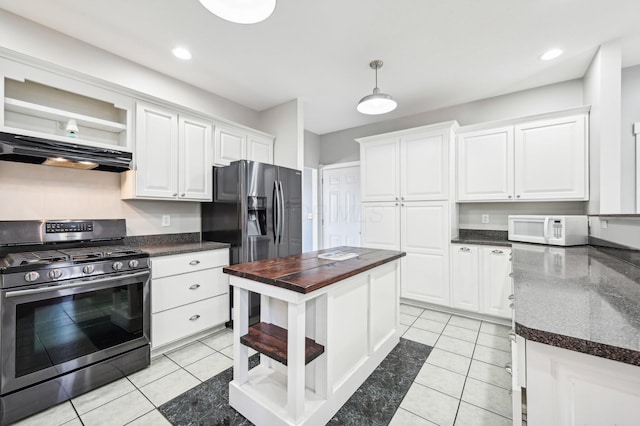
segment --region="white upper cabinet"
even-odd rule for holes
[[[122,198],[163,199],[191,201],[206,201],[212,199],[212,166],[211,162],[212,132],[212,124],[208,121],[185,115],[161,106],[138,102],[136,109],[136,141],[134,154],[135,170],[123,173]]]
[[[589,195],[588,184],[588,108],[578,109],[518,120],[512,124],[492,127],[488,125],[472,126],[460,129],[457,139],[457,201],[535,201],[558,200],[587,200]]]
[[[231,162],[245,159],[264,163],[273,164],[273,159],[274,139],[266,135],[257,135],[242,129],[233,127],[226,125],[216,125],[215,136],[214,164],[221,166],[229,165]]]
[[[361,162],[361,201],[365,202],[374,201],[399,201],[399,142],[397,138],[389,138],[365,143],[360,146],[361,154],[360,158]]]

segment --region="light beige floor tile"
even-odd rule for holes
[[[77,413],[81,415],[116,399],[135,390],[135,386],[127,379],[123,378],[72,399],[71,401]]]
[[[468,377],[466,381],[462,396],[462,400],[476,406],[508,418],[512,418],[512,404],[511,397],[508,390]]]
[[[494,335],[480,332],[478,336],[477,344],[490,347],[504,351],[510,352],[510,341],[508,338],[504,338]]]
[[[157,407],[196,386],[201,382],[187,371],[180,369],[141,388],[142,393]]]
[[[458,399],[460,398],[463,390],[465,380],[465,376],[431,364],[425,363],[414,380],[415,383],[418,383],[451,396]]]
[[[437,424],[443,426],[453,425],[459,403],[458,399],[424,386],[414,382],[402,401],[400,407],[405,409],[419,416]]]
[[[441,335],[436,344],[437,348],[458,354],[471,358],[474,351],[474,343],[469,342],[447,336]]]
[[[198,341],[197,341],[188,345],[167,353],[166,356],[180,366],[184,367],[216,352],[215,350],[208,346]]]
[[[456,354],[447,351],[441,350],[436,347],[432,350],[427,359],[426,363],[432,364],[449,370],[461,374],[466,375],[469,369],[471,358]]]
[[[130,423],[126,426],[171,426],[171,423],[156,409],[146,414]]]
[[[415,321],[417,318],[417,317],[410,315],[402,313],[400,313],[400,324],[407,325],[411,326]]]
[[[496,335],[504,338],[508,338],[508,333],[510,330],[510,328],[506,326],[483,321],[481,327],[480,331],[484,333]]]
[[[179,369],[180,366],[167,357],[163,355],[151,360],[150,366],[127,377],[138,389],[146,385]]]
[[[219,353],[221,353],[229,358],[233,359],[233,345],[227,347],[220,350],[219,349]],[[248,352],[249,356],[252,356],[258,352],[251,348],[248,348]]]
[[[424,312],[424,309],[404,304],[400,304],[400,313],[402,313],[418,317]]]
[[[154,409],[153,405],[144,397],[140,391],[136,390],[82,415],[80,417],[85,426],[115,426],[124,425],[140,417],[146,413]]]
[[[201,339],[201,342],[210,347],[218,351],[227,347],[233,345],[233,332],[230,330],[225,329],[225,330],[203,339]]]
[[[450,324],[447,324],[442,333],[444,335],[467,341],[473,343],[475,343],[478,335],[478,331],[473,330],[465,328]]]
[[[233,366],[233,360],[220,353],[215,353],[185,367],[185,369],[200,380],[204,381]]]
[[[77,418],[65,423],[62,425],[60,426],[83,426],[83,425],[82,421],[78,418]]]
[[[402,324],[400,324],[398,330],[399,330],[399,334],[402,338],[405,333],[410,327],[410,326]]]
[[[440,322],[444,323],[448,322],[452,315],[445,313],[437,311],[426,309],[421,315],[420,317],[422,318]]]
[[[479,330],[481,325],[481,321],[479,320],[453,315],[450,319],[448,323],[454,325],[461,327],[466,328],[477,331]]]
[[[12,426],[27,426],[50,425],[61,425],[67,422],[77,419],[77,415],[70,401],[67,401],[13,424]]]
[[[511,377],[503,367],[500,367],[480,361],[474,359],[472,360],[468,376],[478,380],[498,386],[509,390],[511,387]]]
[[[396,412],[394,416],[388,426],[426,426],[437,425],[429,421],[412,413],[401,408],[399,408]]]
[[[411,327],[404,333],[403,338],[407,339],[430,346],[434,346],[440,335],[429,331],[423,330],[413,327]]]
[[[477,345],[473,354],[473,358],[487,363],[495,365],[499,367],[503,367],[511,361],[511,356],[509,352],[501,351],[497,349],[492,348],[480,345]]]
[[[512,421],[504,417],[462,401],[459,408],[454,426],[512,426]]]
[[[436,333],[442,333],[445,326],[445,323],[440,322],[424,318],[418,318],[413,324],[413,326],[418,328]]]

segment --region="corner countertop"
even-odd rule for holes
[[[404,252],[343,246],[281,258],[277,258],[229,266],[222,270],[228,274],[306,294],[373,268],[405,256]],[[320,253],[328,253],[334,251],[357,253],[357,257],[342,261],[322,259],[317,257]]]
[[[180,254],[202,251],[230,248],[230,244],[226,243],[205,241],[200,241],[200,233],[182,233],[178,234],[164,234],[141,236],[135,236],[125,237],[124,244],[138,248],[149,254],[150,257],[155,257]]]
[[[560,247],[513,243],[513,273],[515,292],[515,311],[516,333],[526,339],[605,358],[640,366],[640,268],[635,260],[640,260],[640,252],[588,246]]]

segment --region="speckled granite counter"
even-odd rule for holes
[[[566,248],[513,243],[513,274],[515,286],[515,311],[516,333],[526,339],[580,352],[640,366],[640,268],[629,262],[613,256],[616,249],[602,249],[590,246],[570,247]],[[636,258],[637,254],[627,252],[627,257]]]
[[[136,247],[148,253],[152,257],[181,254],[186,253],[201,251],[229,248],[231,244],[218,242],[200,241],[200,233],[183,233],[179,234],[165,234],[142,236],[136,236],[126,237],[124,241],[125,244]]]
[[[507,240],[508,235],[508,231],[484,230],[464,229],[460,229],[458,238],[452,239],[450,243],[459,244],[487,245],[511,247],[511,242]]]

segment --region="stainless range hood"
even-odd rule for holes
[[[114,149],[100,148],[22,135],[0,132],[0,160],[7,161],[49,165],[53,166],[114,172],[122,172],[131,169],[132,154]]]

